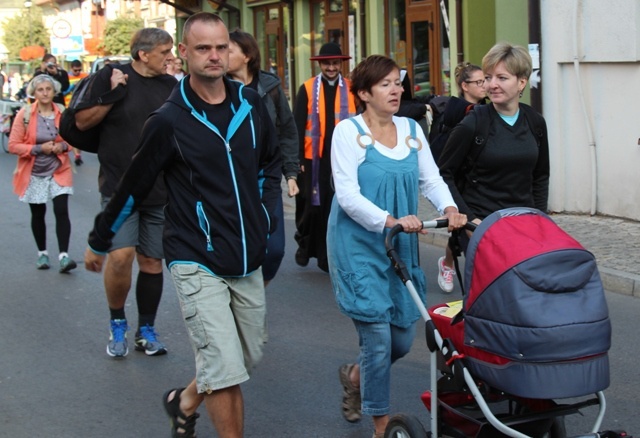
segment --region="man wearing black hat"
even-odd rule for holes
[[[299,181],[300,193],[296,199],[296,224],[297,230],[295,237],[299,247],[295,256],[296,264],[306,267],[311,257],[317,257],[319,268],[328,273],[326,242],[327,223],[334,191],[331,184],[331,164],[330,159],[331,143],[334,127],[339,121],[356,115],[355,99],[349,90],[350,82],[340,74],[343,61],[352,58],[347,55],[343,55],[339,45],[332,43],[327,43],[322,46],[318,55],[310,58],[311,61],[318,61],[322,73],[309,79],[300,87],[294,107],[294,115],[299,135],[301,172]]]

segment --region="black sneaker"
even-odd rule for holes
[[[302,267],[306,267],[307,266],[309,262],[309,258],[304,252],[301,248],[298,248],[295,255],[295,261],[298,265]]]

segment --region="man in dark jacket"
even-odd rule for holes
[[[56,58],[53,54],[46,53],[43,58],[40,67],[35,71],[34,76],[42,74],[46,74],[58,81],[61,85],[61,91],[54,96],[53,102],[65,105],[64,94],[69,88],[70,84],[68,73],[58,65]]]
[[[137,207],[152,187],[157,176],[163,172],[168,194],[163,241],[165,260],[174,280],[182,311],[196,358],[196,378],[186,387],[166,391],[163,402],[172,424],[172,436],[193,437],[198,406],[203,401],[220,437],[243,436],[243,403],[240,383],[248,380],[250,371],[262,357],[265,299],[261,267],[265,256],[268,234],[276,227],[271,214],[281,193],[280,184],[281,161],[275,129],[258,94],[237,82],[227,79],[229,34],[220,16],[202,11],[185,21],[183,39],[179,46],[180,55],[187,63],[190,74],[178,84],[165,104],[148,118],[143,130],[138,151],[106,208],[96,219],[85,255],[85,265],[88,270],[100,271],[106,251],[119,223]]]

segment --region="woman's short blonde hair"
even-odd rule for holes
[[[519,78],[529,78],[532,72],[532,60],[527,50],[521,46],[515,46],[505,42],[501,42],[493,46],[483,58],[482,63],[482,69],[485,73],[492,72],[499,63],[503,62],[507,71]]]
[[[56,80],[49,76],[45,74],[41,74],[34,77],[29,83],[26,91],[29,96],[34,96],[35,88],[40,84],[47,81],[51,83],[53,87],[56,94],[60,93],[61,89],[61,84]]]

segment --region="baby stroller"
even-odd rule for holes
[[[606,404],[603,392],[609,385],[608,351],[610,346],[611,328],[604,293],[594,257],[543,213],[535,209],[513,208],[499,211],[486,218],[478,227],[468,223],[467,229],[474,231],[467,249],[464,277],[464,298],[461,302],[436,305],[427,311],[410,280],[409,274],[393,246],[393,237],[403,230],[400,225],[392,229],[385,240],[387,253],[397,273],[407,287],[426,322],[426,341],[431,354],[430,367],[431,389],[422,394],[422,401],[431,414],[431,431],[428,435],[417,418],[401,414],[391,417],[384,437],[418,438],[443,436],[456,438],[505,437],[525,438],[530,437],[566,438],[564,416],[578,413],[586,406],[598,406],[598,413],[590,432],[579,437],[627,437],[627,433],[616,431],[598,432],[604,417]],[[446,219],[422,223],[425,228],[447,227]],[[571,403],[560,403],[555,400],[572,398]]]

